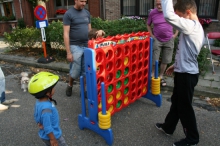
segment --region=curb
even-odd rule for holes
[[[48,69],[59,71],[65,72],[69,72],[69,64],[67,63],[55,62],[57,61],[52,62],[47,64],[37,63],[37,59],[36,59],[32,57],[16,56],[17,55],[12,56],[14,55],[8,55],[0,54],[0,60],[11,63],[16,63],[24,65],[36,67]]]
[[[220,98],[220,93],[219,89],[215,89],[208,87],[196,86],[194,89],[194,96],[203,96],[213,98]],[[174,87],[169,85],[165,86],[167,87],[163,87],[162,86],[161,91],[168,91],[172,92]]]
[[[60,62],[56,62],[56,61],[46,64],[37,63],[37,59],[36,59],[32,57],[27,57],[14,55],[10,55],[0,54],[0,60],[3,61],[11,63],[16,63],[29,66],[42,68],[54,70],[64,72],[69,72],[69,65],[68,63]],[[216,89],[208,87],[196,86],[194,91],[194,95],[201,96],[206,96],[211,98],[213,97],[217,98],[216,97],[220,98],[220,93],[219,89]],[[169,84],[165,87],[161,87],[161,91],[168,91],[172,92],[173,90],[173,84]]]

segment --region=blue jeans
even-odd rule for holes
[[[74,58],[73,62],[70,63],[70,72],[69,72],[71,77],[74,79],[76,79],[80,77],[81,75],[84,76],[85,76],[85,70],[84,55],[83,56],[84,50],[87,47],[72,45],[70,45],[70,49],[73,56],[73,60]]]
[[[0,104],[4,102],[5,100],[5,78],[2,70],[0,66]]]

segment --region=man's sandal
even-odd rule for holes
[[[163,85],[163,87],[167,85],[165,80],[163,79],[161,79],[160,83],[162,87]]]

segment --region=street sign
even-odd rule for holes
[[[35,17],[39,20],[36,21],[36,27],[41,29],[42,42],[42,46],[44,53],[44,57],[42,57],[38,59],[38,63],[49,63],[53,61],[55,61],[55,59],[54,58],[47,55],[46,48],[46,39],[45,30],[44,28],[48,26],[48,22],[49,21],[45,20],[47,14],[46,10],[43,6],[39,5],[35,7],[34,12]]]
[[[48,26],[48,21],[46,20],[39,20],[37,21],[36,22],[36,28],[43,28]]]
[[[46,17],[46,13],[47,13],[45,8],[43,6],[39,5],[35,7],[34,12],[35,17],[39,20],[44,20]]]

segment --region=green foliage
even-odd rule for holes
[[[65,50],[59,48],[64,48],[62,47],[64,46],[63,35],[63,24],[62,22],[58,20],[57,22],[54,21],[51,23],[49,25],[45,30],[46,35],[46,39],[47,49],[48,53],[53,53],[51,52],[55,50],[51,48],[57,48],[59,49],[56,49],[57,54],[58,56],[60,55],[65,56],[66,54]]]
[[[109,20],[103,20],[100,18],[95,18],[93,16],[91,22],[92,28],[101,29],[105,31],[106,32],[106,36],[114,36],[118,34],[130,33],[134,32],[143,31],[147,31],[146,25],[144,20],[135,20],[126,18],[124,19],[108,21]]]
[[[143,31],[147,31],[146,26],[144,20],[137,20],[127,19],[115,20],[111,21],[105,20],[105,21],[100,18],[92,18],[91,23],[93,28],[100,29],[104,30],[106,32],[106,36],[110,35],[113,36],[119,34],[129,33],[134,32]],[[6,42],[10,44],[11,47],[19,47],[29,46],[35,42],[41,42],[41,34],[40,29],[34,28],[25,28],[25,24],[24,24],[22,19],[21,19],[19,20],[18,21],[18,28],[14,29],[11,33],[6,33],[4,34]],[[63,25],[61,21],[52,21],[46,29],[45,27],[46,39],[47,44],[51,49],[50,43],[53,42],[53,48],[60,48],[64,45],[63,38]]]
[[[91,20],[92,27],[97,29],[101,29],[105,31],[106,32],[106,36],[114,36],[118,34],[121,34],[142,31],[147,31],[146,25],[144,20],[139,20],[125,19],[109,21],[107,20],[103,20],[99,18],[94,18],[94,16]],[[4,33],[5,41],[12,47],[18,48],[23,47],[31,47],[37,42],[42,42],[40,29],[34,28],[33,27],[29,28],[22,28],[16,27],[18,28],[13,29],[11,33]],[[47,45],[47,49],[48,53],[53,52],[51,51],[56,52],[57,56],[56,58],[65,58],[66,54],[65,50],[63,49],[58,49],[64,46],[63,37],[63,24],[60,20],[56,22],[54,21],[46,28],[45,29]],[[209,51],[207,48],[202,48],[198,57],[198,60],[200,73],[205,74],[208,69],[208,65],[210,62],[207,58]],[[174,42],[174,47],[173,58],[172,63],[168,65],[168,66],[174,63],[175,56],[177,47],[178,47],[178,38],[176,38]],[[56,49],[51,49],[53,48],[58,48]],[[51,44],[53,44],[52,46],[51,48]]]
[[[213,45],[217,47],[220,47],[220,39],[216,39],[215,41],[214,39],[214,44]]]
[[[37,4],[37,0],[26,0],[32,4],[32,6],[36,6]]]
[[[32,27],[28,28],[22,29],[18,27],[16,27],[16,28],[12,30],[13,31],[9,33],[5,32],[4,35],[5,40],[4,41],[10,45],[10,47],[18,48],[23,47],[31,47],[37,42],[41,41],[41,35],[39,30],[35,28]]]
[[[63,38],[63,24],[62,22],[58,20],[57,22],[54,21],[51,23],[49,25],[45,30],[46,36],[47,41],[50,42],[56,42],[58,48],[59,45],[64,45]]]
[[[8,17],[6,16],[0,16],[0,21],[10,21],[15,20],[15,16],[13,15],[9,16]]]
[[[18,19],[17,26],[22,29],[22,28],[26,28],[26,25],[23,18],[19,18],[21,19]]]
[[[200,52],[197,59],[198,63],[199,69],[200,74],[204,76],[205,74],[208,70],[209,66],[208,65],[210,64],[210,60],[207,59],[207,58],[210,53],[209,49],[205,47],[203,47]]]

